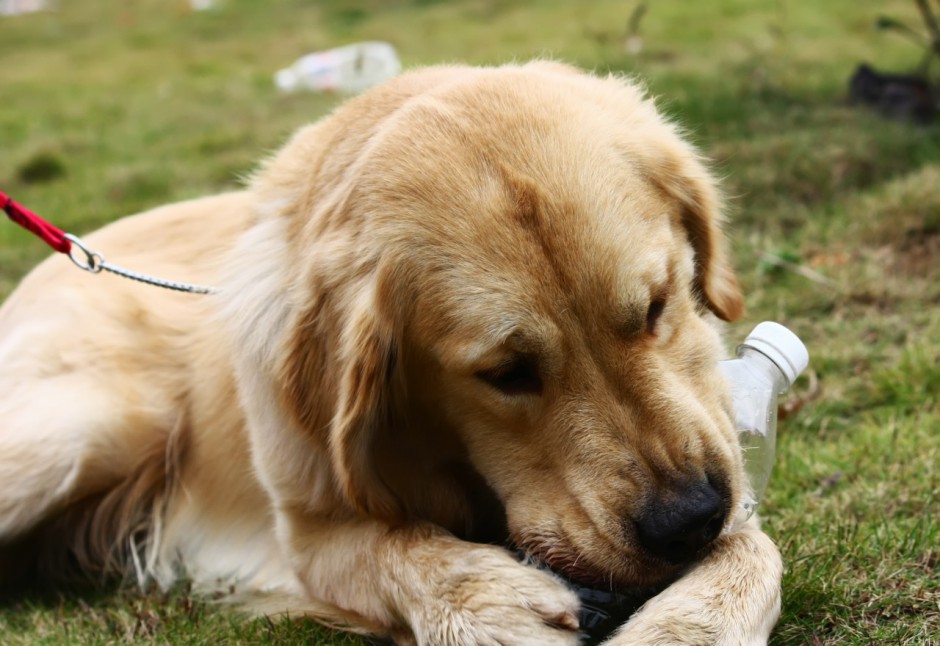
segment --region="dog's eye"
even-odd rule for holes
[[[536,395],[542,392],[542,382],[536,361],[531,357],[519,355],[493,369],[476,372],[476,377],[498,390],[507,395]]]
[[[665,297],[659,297],[652,300],[649,306],[646,317],[646,330],[648,334],[654,334],[655,332],[656,325],[663,312],[666,305],[666,301]]]

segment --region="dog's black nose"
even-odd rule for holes
[[[672,563],[688,562],[696,553],[719,535],[724,524],[726,510],[723,500],[717,491],[707,482],[700,482],[671,494],[668,499],[652,503],[636,522],[637,533],[642,546],[652,554]]]

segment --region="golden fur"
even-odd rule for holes
[[[775,546],[755,525],[728,512],[721,534],[690,563],[675,565],[647,553],[638,541],[634,520],[681,494],[684,481],[711,481],[729,510],[738,508],[746,486],[725,390],[716,368],[722,350],[713,320],[740,317],[742,297],[725,254],[716,189],[696,155],[635,86],[619,78],[596,78],[552,62],[486,69],[439,67],[410,73],[345,104],[332,115],[298,133],[244,191],[164,207],[120,221],[87,238],[89,245],[126,266],[163,277],[221,286],[218,296],[192,296],[76,271],[62,257],[49,259],[25,279],[0,312],[0,576],[9,576],[28,545],[29,564],[62,569],[59,550],[85,569],[113,566],[168,586],[181,571],[202,588],[233,585],[247,602],[266,612],[290,610],[412,644],[577,643],[577,598],[553,575],[520,563],[497,543],[510,540],[574,579],[632,587],[670,583],[610,639],[613,644],[763,644],[778,613],[781,564]]]

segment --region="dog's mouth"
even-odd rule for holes
[[[563,537],[553,532],[547,533],[527,533],[524,538],[514,543],[514,549],[521,560],[537,566],[546,568],[578,587],[600,590],[615,590],[619,591],[640,590],[663,585],[673,579],[680,570],[677,566],[640,553],[632,554],[625,551],[606,557],[607,565],[598,565],[574,547]]]
[[[612,587],[612,577],[591,565],[577,553],[556,541],[539,541],[530,538],[516,550],[518,557],[525,562],[548,569],[574,584],[590,588]]]

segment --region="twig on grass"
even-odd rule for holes
[[[792,262],[770,252],[765,251],[761,253],[760,260],[764,262],[793,272],[813,282],[835,290],[840,292],[844,291],[840,284],[807,267]]]
[[[802,390],[800,394],[792,394],[778,405],[778,419],[783,420],[793,416],[801,410],[808,403],[818,399],[822,391],[819,378],[815,370],[810,369],[806,371],[809,383],[807,387]]]

